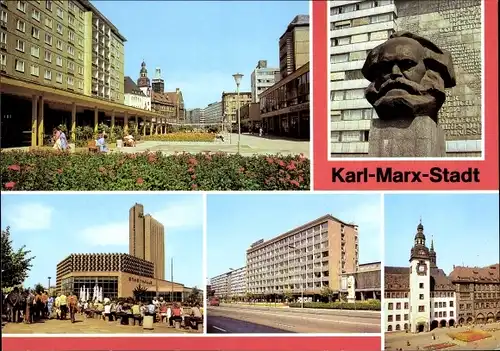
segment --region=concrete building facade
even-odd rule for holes
[[[247,286],[246,267],[242,267],[237,269],[232,269],[224,273],[214,277],[210,279],[210,286],[215,296],[225,299],[236,298],[242,298],[246,296],[247,290]]]
[[[135,204],[129,211],[129,254],[133,256],[154,263],[154,277],[160,279],[165,279],[165,241],[164,226],[150,215],[144,213],[144,207],[140,204]]]
[[[267,67],[267,60],[259,60],[257,65],[251,75],[251,86],[252,102],[255,103],[259,102],[259,96],[262,92],[275,84],[279,80],[280,76],[280,72],[278,68]]]
[[[258,133],[259,129],[262,125],[262,120],[260,116],[260,104],[256,102],[256,103],[252,102],[252,103],[246,105],[240,108],[240,116],[242,128],[245,131],[253,132],[254,133]]]
[[[204,109],[204,113],[205,123],[208,124],[219,124],[223,122],[223,116],[222,101],[218,101],[210,104],[206,107]]]
[[[457,79],[457,86],[446,92],[448,98],[439,113],[439,122],[445,131],[447,157],[481,156],[481,4],[481,0],[453,1],[442,0],[430,1],[396,0],[350,0],[348,1],[330,1],[330,10],[330,89],[331,119],[329,125],[330,151],[331,157],[361,157],[367,155],[369,134],[372,119],[377,117],[372,107],[364,97],[364,90],[369,83],[360,72],[368,51],[385,41],[395,31],[405,30],[418,34],[430,40],[440,48],[450,51],[452,55]]]
[[[356,271],[359,264],[358,229],[356,225],[344,222],[330,215],[326,215],[267,241],[261,240],[253,244],[247,251],[247,272],[248,292],[255,296],[266,296],[288,292],[297,297],[303,293],[305,298],[312,298],[319,295],[322,288],[328,287],[338,294],[340,293],[342,274]]]
[[[309,62],[309,15],[297,15],[291,22],[284,33],[279,39],[279,45],[280,79],[282,79],[296,71],[305,64]]]
[[[251,92],[239,92],[239,105],[237,99],[237,92],[223,92],[221,99],[223,116],[223,120],[227,123],[231,122],[233,125],[237,123],[237,113],[238,105],[241,109],[241,107],[248,104],[252,102],[252,96]]]
[[[381,279],[382,275],[381,271],[382,269],[380,261],[368,263],[360,264],[355,271],[347,272],[342,274],[340,291],[347,296],[349,288],[348,284],[349,278],[352,278],[354,282],[354,286],[355,300],[359,300],[361,301],[369,299],[374,299],[381,300]]]

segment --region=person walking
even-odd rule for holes
[[[72,293],[71,291],[70,295],[67,300],[67,303],[69,307],[69,310],[71,323],[75,323],[76,320],[75,317],[78,310],[78,299],[73,291]]]

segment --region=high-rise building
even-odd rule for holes
[[[279,69],[275,68],[267,67],[267,60],[259,60],[257,65],[255,69],[251,75],[251,86],[252,102],[259,102],[259,95],[265,90],[272,86],[279,80],[280,74]]]
[[[351,0],[353,1],[330,1],[330,98],[331,102],[330,143],[330,153],[332,157],[358,157],[367,156],[369,135],[372,118],[377,118],[375,111],[364,97],[364,89],[370,84],[362,75],[361,70],[368,52],[378,45],[386,41],[394,31],[409,31],[429,39],[441,49],[451,52],[456,73],[457,85],[453,88],[446,91],[447,99],[440,111],[438,120],[445,132],[447,157],[481,156],[481,125],[481,0],[457,1],[438,0],[430,1],[398,0]]]
[[[154,277],[158,279],[165,279],[165,247],[164,226],[150,215],[144,213],[144,207],[140,204],[135,204],[129,211],[129,254],[138,258],[154,263]]]
[[[330,215],[326,215],[267,241],[261,240],[253,244],[247,251],[247,272],[248,292],[254,295],[284,294],[288,292],[296,297],[303,294],[306,299],[311,299],[315,295],[319,294],[324,287],[329,287],[335,294],[340,294],[342,275],[351,272],[357,271],[359,254],[358,239],[358,228],[355,224],[346,223]]]
[[[205,123],[208,124],[218,124],[222,123],[223,119],[222,101],[218,101],[210,104],[206,107],[204,109],[204,113]]]
[[[229,271],[214,277],[210,281],[212,291],[215,296],[223,298],[240,298],[244,297],[247,291],[246,267],[242,267],[237,269],[230,269]]]
[[[288,26],[284,34],[279,38],[279,44],[280,79],[282,79],[291,74],[305,64],[309,62],[309,15],[297,15]]]

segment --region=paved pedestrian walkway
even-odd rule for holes
[[[166,154],[170,154],[186,152],[190,153],[211,152],[215,152],[238,153],[238,134],[231,134],[230,138],[226,136],[225,141],[207,142],[170,142],[148,141],[140,143],[135,147],[129,147],[120,149],[120,151],[130,153],[148,151],[160,151]],[[295,155],[302,154],[309,158],[309,153],[310,141],[302,141],[261,137],[254,135],[241,135],[240,146],[240,154],[246,156],[272,154]]]
[[[454,340],[446,334],[451,333],[455,333],[468,330],[468,327],[450,328],[439,328],[435,329],[430,332],[414,334],[402,332],[393,332],[385,334],[385,350],[396,350],[400,349],[405,350],[433,350],[428,346],[449,343],[455,345],[442,349],[445,350],[500,350],[500,323],[493,323],[481,326],[469,327],[469,329],[486,331],[493,336],[488,338],[473,342],[468,343]],[[434,341],[431,334],[434,334],[436,338]],[[410,341],[410,346],[407,346],[407,341]]]
[[[147,333],[145,334],[156,333],[175,333],[179,334],[188,333],[199,333],[198,331],[185,329],[178,330],[174,328],[170,328],[165,324],[154,323],[154,330],[146,330],[139,326],[125,325],[120,325],[119,322],[110,322],[99,319],[85,318],[84,316],[78,315],[76,323],[71,323],[70,320],[47,320],[40,322],[31,324],[17,323],[7,323],[2,329],[2,334],[121,334],[125,333],[136,334]]]

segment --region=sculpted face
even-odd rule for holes
[[[371,83],[365,91],[366,98],[374,107],[380,119],[388,119],[402,116],[407,117],[421,115],[428,115],[435,118],[439,109],[443,104],[445,97],[444,91],[445,87],[444,82],[440,75],[427,67],[425,62],[426,56],[426,49],[416,40],[406,37],[395,37],[376,48],[372,50],[363,69]]]

